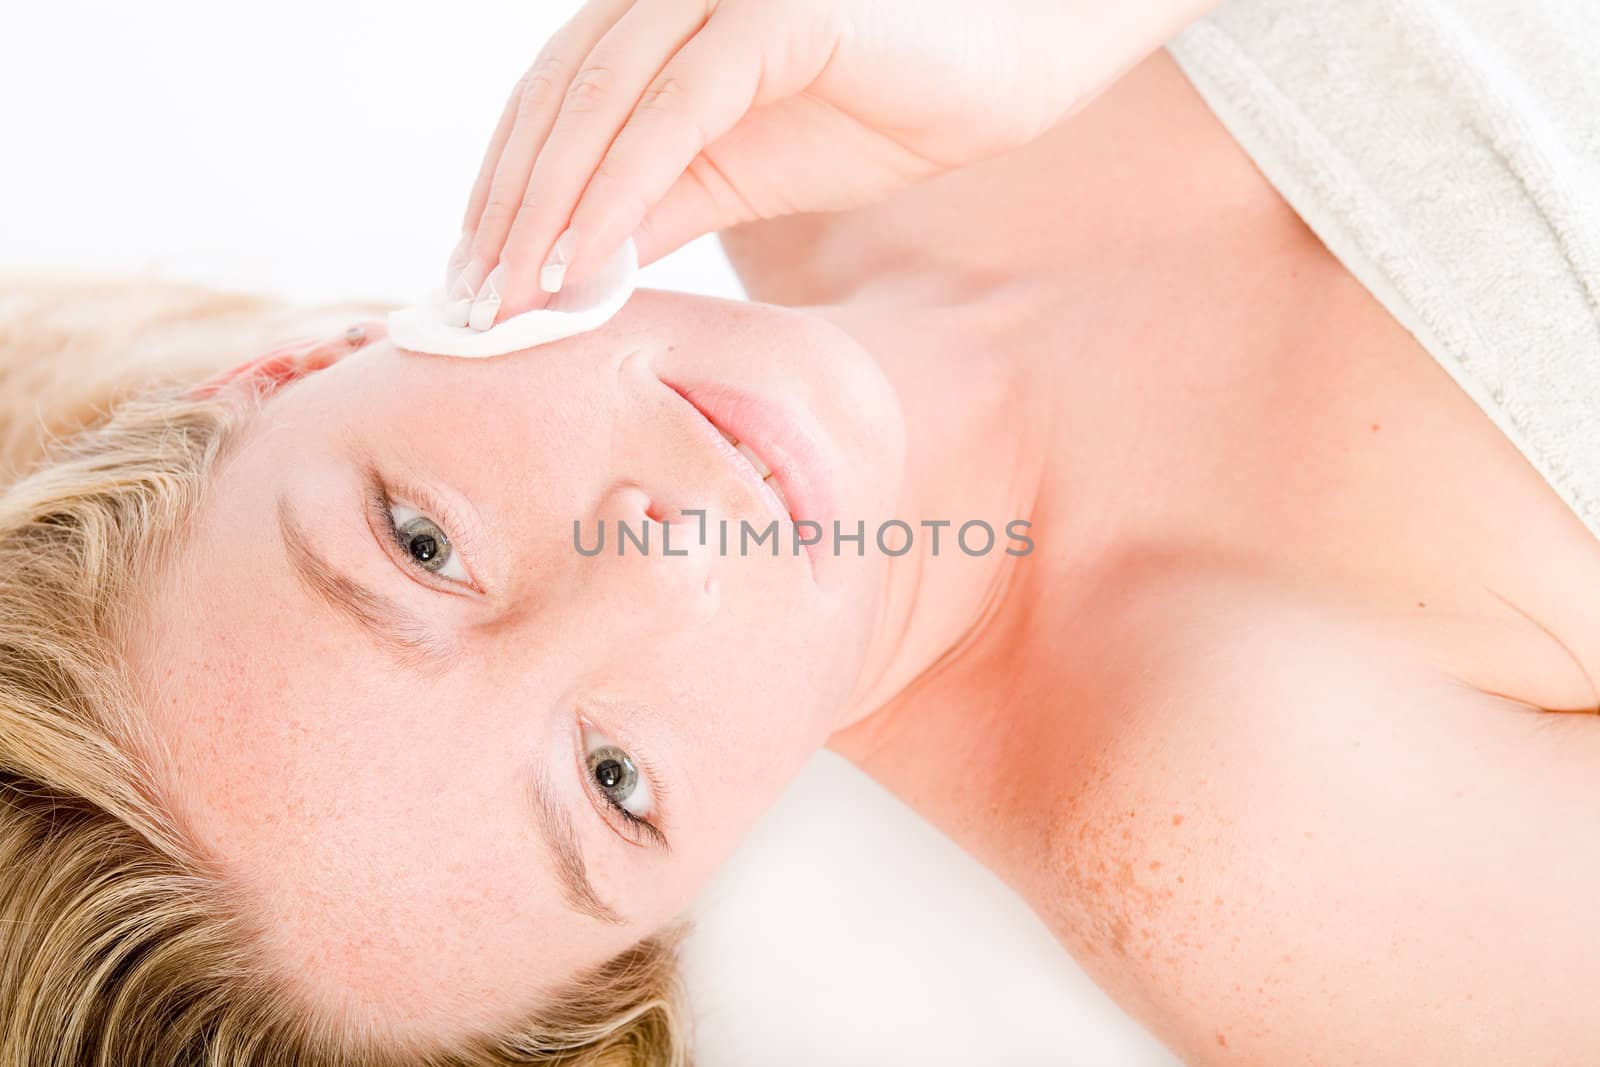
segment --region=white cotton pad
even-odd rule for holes
[[[443,316],[443,292],[434,292],[425,302],[389,313],[387,321],[389,339],[398,347],[415,352],[470,358],[484,358],[529,348],[598,328],[624,305],[634,290],[638,267],[636,247],[629,238],[604,265],[583,282],[565,286],[551,297],[547,307],[516,315],[484,331],[448,325]]]

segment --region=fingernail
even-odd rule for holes
[[[454,278],[447,289],[443,304],[442,315],[447,325],[458,327],[467,326],[475,294],[473,264],[468,263]]]
[[[555,293],[560,291],[574,250],[575,239],[570,226],[557,239],[541,269],[540,276],[540,289],[547,293]]]
[[[481,331],[490,329],[501,304],[501,288],[504,283],[504,265],[496,265],[485,280],[471,306],[468,324],[471,328]]]
[[[470,258],[472,235],[464,233],[448,258],[443,289],[447,294],[451,291],[457,278],[464,269]]]

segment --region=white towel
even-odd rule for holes
[[[447,325],[443,315],[444,293],[437,290],[419,304],[392,312],[388,317],[388,338],[397,346],[411,351],[458,357],[489,357],[526,349],[595,329],[604,323],[622,307],[635,289],[637,266],[636,246],[629,238],[608,261],[583,282],[565,286],[550,298],[546,308],[529,311],[512,317],[484,331]]]
[[[1600,538],[1600,0],[1232,0],[1178,35],[1167,47],[1216,115],[1323,242],[1452,375],[1596,535]]]

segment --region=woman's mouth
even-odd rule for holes
[[[792,512],[779,481],[770,468],[750,445],[741,441],[722,427],[712,422],[713,426],[757,474],[758,478],[776,495],[785,513],[792,519]]]
[[[823,535],[833,518],[831,453],[821,432],[807,412],[719,384],[680,384],[663,379],[663,383],[685,400],[715,432],[715,444],[728,449],[729,458],[740,466],[770,503],[780,520],[807,525],[802,539],[797,528],[797,544],[803,542],[815,568]]]
[[[793,518],[779,482],[770,467],[750,443],[741,440],[709,416],[706,411],[691,399],[685,389],[663,380],[664,384],[683,401],[704,429],[704,436],[727,463],[739,480],[749,486],[766,504],[772,515],[781,522],[792,522]]]

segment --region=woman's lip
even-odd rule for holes
[[[694,411],[706,428],[706,439],[732,466],[736,475],[760,495],[776,518],[782,521],[792,521],[792,516],[778,495],[762,478],[753,465],[724,437],[722,428],[688,397],[682,388],[662,381]]]
[[[816,524],[822,534],[828,533],[833,516],[831,465],[822,434],[809,417],[802,413],[724,385],[709,383],[669,382],[662,380],[698,410],[714,429],[725,431],[741,442],[747,442],[769,467],[787,502],[789,519]],[[818,536],[806,548],[815,564],[823,538]]]

